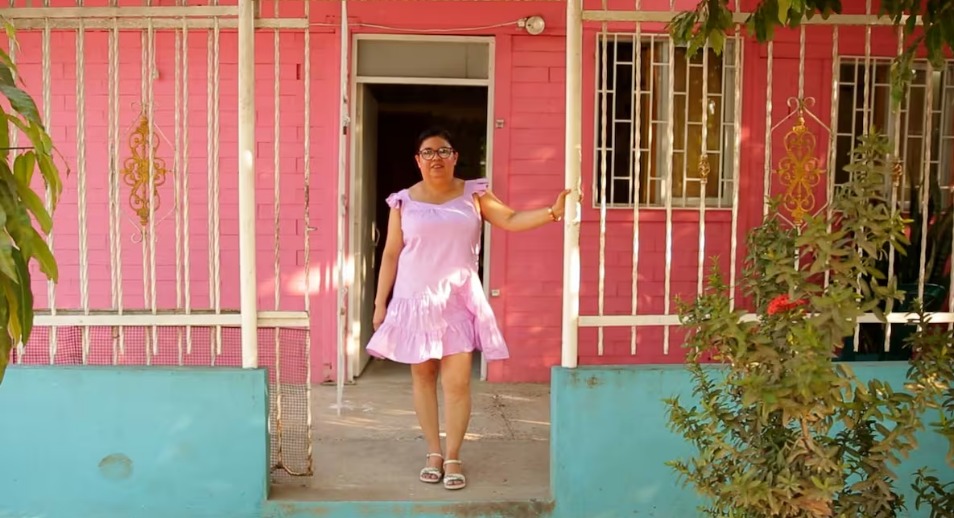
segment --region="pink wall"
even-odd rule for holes
[[[548,22],[545,34],[532,37],[512,25],[478,30],[460,30],[457,34],[495,36],[494,118],[505,123],[494,132],[493,167],[495,192],[517,209],[548,205],[564,182],[564,3],[543,1],[502,3],[482,2],[351,2],[348,15],[354,32],[408,32],[414,29],[492,26],[539,14]],[[273,33],[264,31],[257,35],[258,253],[261,309],[271,309],[275,286],[281,293],[281,309],[302,309],[303,235],[303,35],[282,34],[281,63],[281,279],[273,279],[272,163],[273,71]],[[511,359],[489,365],[492,381],[544,381],[560,358],[562,268],[562,228],[553,225],[517,236],[493,229],[489,285],[502,293],[491,301],[512,351]],[[336,2],[312,3],[311,165],[312,269],[312,380],[333,380],[336,336],[336,210],[339,24]],[[90,31],[86,36],[87,206],[89,222],[90,304],[92,308],[110,308],[107,176],[107,33]],[[56,215],[56,251],[63,275],[57,290],[57,307],[79,308],[79,280],[75,150],[75,37],[73,32],[55,32],[54,36],[52,133],[73,173],[67,180],[64,201]],[[206,34],[195,30],[190,33],[189,165],[193,307],[209,307],[206,211]],[[237,262],[236,117],[236,34],[223,30],[221,46],[221,152],[222,306],[238,308]],[[746,231],[760,220],[765,128],[765,49],[749,42],[745,48],[739,227],[739,276]],[[597,313],[599,211],[592,207],[596,34],[600,27],[588,24],[584,37],[583,84],[584,180],[582,314]],[[630,328],[606,330],[604,356],[597,356],[595,329],[580,332],[581,363],[669,363],[682,361],[678,329],[673,330],[669,356],[662,353],[662,328],[639,329],[637,357],[630,356]],[[639,314],[662,314],[664,304],[665,212],[644,209],[640,211]],[[629,314],[631,301],[632,211],[611,211],[607,223],[606,314]],[[694,295],[697,286],[698,210],[676,210],[673,219],[674,256],[671,297]],[[812,28],[809,32],[807,94],[818,97],[817,114],[828,121],[831,77],[830,29]],[[156,121],[171,140],[174,136],[173,89],[174,41],[172,33],[158,33]],[[129,105],[139,97],[141,48],[138,33],[122,34],[121,127],[125,130],[136,115]],[[785,99],[796,94],[794,82],[783,79],[797,72],[797,38],[783,33],[775,47],[774,123],[786,115]],[[175,307],[174,223],[168,218],[158,228],[157,274],[159,307]],[[141,249],[127,238],[135,228],[124,219],[123,272],[125,307],[143,307]],[[731,223],[729,210],[707,211],[705,257],[718,256],[722,267],[728,269]],[[23,32],[19,60],[31,91],[40,101],[40,34]],[[843,29],[841,53],[859,53],[860,30]],[[668,10],[668,2],[644,1],[644,9]],[[283,16],[299,16],[300,4],[288,3]],[[38,306],[46,306],[45,289],[38,283]],[[880,38],[876,50],[890,55],[894,44],[882,46]],[[609,29],[633,31],[633,24],[616,24]],[[662,26],[643,25],[643,31],[662,31]],[[679,1],[676,8],[688,8],[696,2]],[[631,9],[631,0],[616,7]]]
[[[280,292],[280,310],[302,310],[307,290],[304,284],[304,128],[303,33],[282,33],[279,72],[281,122],[279,174],[281,215],[278,224],[280,277],[274,278],[275,243],[273,141],[274,89],[273,31],[257,34],[256,78],[257,88],[257,250],[260,310],[273,310],[275,291]],[[338,106],[329,90],[337,87],[336,70],[328,65],[337,59],[337,50],[319,32],[313,39],[311,58],[311,227],[311,266],[312,344],[317,349],[333,337],[335,302],[334,268],[335,248],[334,174],[336,155],[334,118],[324,115],[334,113]],[[92,310],[112,308],[109,218],[108,32],[88,30],[84,40],[85,51],[86,199],[89,306]],[[51,38],[51,102],[50,133],[63,159],[58,160],[64,179],[63,198],[55,214],[54,249],[61,270],[54,303],[58,309],[81,309],[80,218],[78,191],[76,80],[76,31],[53,31]],[[189,233],[180,242],[187,240],[191,265],[188,274],[192,309],[211,309],[208,185],[208,31],[190,30],[188,38],[188,162],[180,166],[188,178]],[[223,28],[220,41],[219,244],[221,308],[236,311],[239,305],[238,266],[237,115],[237,33]],[[157,30],[153,117],[156,127],[165,137],[156,154],[173,171],[175,135],[175,33]],[[140,113],[142,42],[138,31],[121,31],[119,45],[119,168],[130,154],[127,139]],[[176,219],[171,211],[176,197],[171,177],[160,190],[161,203],[156,222],[156,300],[159,310],[177,308],[176,269]],[[128,204],[129,188],[122,184],[120,197],[122,302],[125,309],[149,308],[143,289],[143,246],[131,239],[139,230]],[[43,112],[41,31],[20,31],[17,58],[26,86]],[[224,357],[217,363],[234,364],[240,358],[238,338],[226,339]],[[45,279],[35,271],[36,306],[49,308]],[[160,362],[175,362],[175,339],[161,339]],[[141,343],[128,339],[126,362],[144,356]],[[46,337],[38,335],[31,353],[46,353]],[[295,340],[290,348],[303,355],[303,340]],[[272,339],[262,337],[263,363]],[[209,363],[208,353],[197,357],[186,363]],[[316,364],[315,378],[329,376]],[[305,367],[300,359],[296,368],[302,374]],[[108,361],[96,354],[90,361]]]

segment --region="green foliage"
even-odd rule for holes
[[[948,330],[946,325],[924,326],[911,340],[914,353],[909,379],[920,380],[910,386],[913,390],[931,395],[927,406],[937,411],[938,419],[928,422],[929,427],[946,441],[948,445],[946,460],[948,464],[954,466],[954,406],[954,331]],[[916,509],[929,508],[931,518],[937,518],[954,516],[954,480],[943,481],[924,468],[916,472],[913,487],[916,493],[915,505]],[[919,307],[920,321],[930,321],[923,313],[923,309]]]
[[[882,0],[879,15],[889,17],[895,25],[902,25],[906,44],[903,52],[894,61],[892,67],[892,89],[894,100],[899,102],[913,75],[912,63],[918,51],[924,48],[928,59],[937,68],[944,66],[945,54],[954,48],[954,2],[947,0],[927,0],[926,4],[921,0]],[[744,23],[745,29],[762,43],[774,40],[776,28],[797,28],[805,21],[817,16],[826,19],[833,14],[840,14],[842,10],[842,0],[761,0],[756,10],[747,16]],[[701,0],[695,9],[681,14],[672,20],[668,28],[675,41],[689,44],[689,54],[693,53],[707,42],[718,54],[723,48],[727,35],[734,32],[733,16],[727,0]]]
[[[923,505],[930,508],[930,518],[947,518],[954,515],[954,482],[943,483],[935,476],[922,469],[917,472],[915,482],[913,486],[917,493],[916,503],[916,507],[920,509]]]
[[[8,53],[0,48],[0,93],[8,100],[10,111],[0,106],[0,383],[3,377],[12,347],[19,342],[26,343],[32,330],[34,305],[29,264],[35,260],[40,270],[52,281],[59,279],[57,264],[42,234],[48,234],[52,228],[51,214],[57,204],[62,188],[59,172],[53,160],[53,145],[41,119],[35,102],[25,90],[16,66]],[[49,195],[49,205],[45,205],[32,186],[34,174],[38,168]],[[29,145],[19,149],[11,149],[11,134],[17,130],[29,140]],[[6,30],[11,42],[15,42],[12,26],[6,24]]]
[[[886,300],[903,298],[892,280],[887,280],[877,265],[888,245],[905,247],[904,221],[889,208],[889,143],[879,135],[867,135],[852,154],[851,181],[833,197],[831,214],[809,218],[799,231],[782,222],[773,203],[765,222],[750,233],[741,289],[753,302],[757,319],[742,319],[745,309],[730,310],[730,291],[715,268],[705,292],[691,303],[679,302],[680,319],[687,330],[687,367],[692,375],[697,406],[684,406],[677,397],[667,401],[671,429],[683,435],[698,451],[694,457],[670,463],[686,483],[708,499],[707,515],[723,517],[895,517],[907,507],[896,486],[898,478],[893,469],[916,445],[914,433],[923,428],[920,418],[927,408],[937,407],[945,392],[950,399],[951,337],[917,332],[911,342],[916,352],[905,391],[877,379],[862,383],[846,364],[834,363],[834,351],[853,333],[858,317],[867,312],[877,313]],[[722,366],[704,368],[702,362],[710,357]],[[935,424],[939,430],[952,430],[947,422]]]

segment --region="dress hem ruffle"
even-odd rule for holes
[[[471,278],[468,282],[439,294],[429,293],[413,297],[395,298],[389,303],[384,322],[375,332],[367,346],[368,353],[373,356],[403,363],[414,364],[455,354],[479,350],[487,360],[501,360],[509,358],[509,352],[492,312],[482,293]]]

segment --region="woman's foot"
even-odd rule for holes
[[[426,466],[421,471],[419,477],[422,482],[429,483],[439,483],[443,475],[442,464],[443,456],[439,453],[428,453],[426,456]]]
[[[444,488],[451,490],[463,489],[466,485],[466,479],[462,472],[462,461],[453,459],[450,459],[443,462],[444,470]]]

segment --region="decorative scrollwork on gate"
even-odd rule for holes
[[[130,187],[129,200],[129,206],[138,218],[138,223],[145,229],[149,224],[151,215],[155,216],[160,205],[159,187],[164,186],[168,173],[165,160],[159,156],[160,137],[159,132],[151,129],[152,123],[146,115],[142,114],[128,139],[128,144],[131,155],[124,162],[124,166],[121,172],[124,183]]]
[[[776,173],[785,189],[783,197],[783,205],[790,213],[794,223],[801,224],[805,217],[812,212],[816,204],[814,189],[819,183],[825,172],[819,167],[819,161],[815,155],[816,141],[815,137],[807,128],[803,117],[799,117],[795,125],[784,138],[786,155],[780,160],[778,169]]]
[[[711,172],[711,167],[707,153],[701,155],[699,162],[698,171],[700,182],[704,186],[707,184],[709,176]]]
[[[830,131],[808,108],[814,104],[814,99],[809,97],[804,99],[792,98],[788,103],[793,112],[788,118],[794,117],[795,121],[783,139],[785,152],[774,172],[775,177],[784,189],[781,206],[788,214],[788,218],[794,226],[801,226],[807,216],[815,214],[827,205],[827,201],[819,208],[815,192],[817,187],[825,176],[826,172],[822,165],[822,160],[816,156],[817,141],[816,137],[807,125],[806,118],[810,117],[826,130]]]

